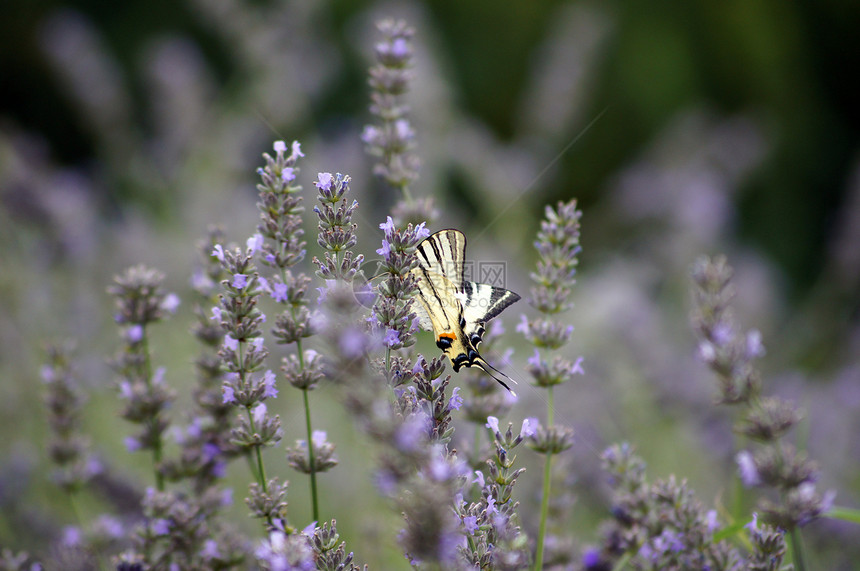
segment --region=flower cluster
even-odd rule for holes
[[[223,401],[245,409],[245,414],[239,416],[238,425],[232,429],[231,441],[241,452],[254,458],[251,462],[256,480],[248,502],[272,508],[268,511],[254,512],[257,516],[265,518],[268,526],[273,526],[283,518],[278,501],[269,495],[271,484],[266,478],[260,448],[277,444],[282,436],[279,416],[270,417],[264,400],[277,397],[276,376],[271,370],[264,370],[264,361],[268,353],[264,345],[260,327],[266,318],[257,305],[264,286],[253,262],[254,257],[261,245],[259,240],[250,238],[246,250],[226,249],[216,244],[212,253],[222,264],[226,277],[221,283],[223,292],[219,297],[221,303],[213,309],[213,316],[225,332],[224,341],[219,352],[226,373],[222,389]]]
[[[176,294],[168,294],[162,289],[163,274],[141,265],[129,268],[121,275],[114,278],[114,283],[107,291],[115,298],[117,310],[115,321],[123,327],[124,349],[115,360],[114,366],[120,377],[119,386],[121,399],[126,403],[121,416],[131,422],[143,426],[139,434],[126,440],[127,448],[131,451],[146,449],[152,450],[156,483],[159,490],[163,489],[162,457],[163,451],[163,434],[169,425],[164,412],[175,396],[164,381],[164,369],[152,370],[146,328],[149,324],[159,321],[168,313],[174,312],[180,302]]]
[[[365,257],[359,253],[356,257],[350,249],[356,244],[355,230],[357,225],[351,221],[358,204],[354,199],[351,204],[344,198],[349,189],[350,177],[338,173],[334,176],[329,173],[319,173],[318,180],[315,184],[318,190],[318,196],[321,206],[315,206],[314,211],[319,219],[319,231],[318,244],[326,250],[324,262],[314,257],[314,263],[318,266],[317,275],[326,280],[341,280],[351,284]]]
[[[527,537],[519,527],[517,509],[519,504],[513,498],[513,490],[517,479],[526,468],[514,468],[516,459],[512,451],[525,440],[533,436],[537,421],[533,419],[524,419],[520,432],[514,436],[511,423],[505,432],[500,431],[498,418],[489,416],[485,426],[490,430],[495,447],[495,456],[487,461],[488,475],[479,470],[475,471],[477,490],[472,501],[465,501],[462,494],[453,508],[460,520],[466,544],[459,549],[469,565],[483,569],[522,569],[528,566],[530,558]]]
[[[282,271],[300,262],[305,256],[305,242],[300,238],[303,234],[301,214],[304,209],[301,205],[302,200],[299,193],[303,187],[295,183],[300,169],[296,166],[298,158],[305,156],[298,141],[292,143],[289,155],[284,141],[276,141],[274,145],[275,158],[266,153],[262,154],[267,165],[257,170],[262,182],[257,187],[259,194],[258,208],[260,212],[259,234],[266,240],[260,247],[260,255],[265,265]]]
[[[589,548],[583,555],[583,567],[590,571],[613,568],[623,557],[633,569],[779,569],[785,549],[784,537],[771,528],[757,529],[755,519],[749,528],[753,546],[749,561],[745,561],[741,553],[727,541],[715,539],[722,527],[714,510],[706,511],[684,481],[678,482],[674,476],[649,484],[646,479],[645,463],[633,453],[632,447],[624,444],[610,446],[602,455],[603,466],[609,477],[613,492],[612,501],[613,522],[603,528],[602,548]],[[768,566],[761,567],[754,565],[755,561],[769,561]],[[765,542],[755,539],[765,537],[769,539]]]
[[[371,154],[380,157],[380,161],[375,167],[374,172],[394,188],[407,192],[408,186],[416,179],[419,163],[414,151],[414,132],[407,117],[408,108],[401,100],[413,77],[411,39],[415,31],[403,21],[384,20],[377,25],[384,38],[375,47],[377,64],[370,69],[371,103],[370,111],[382,122],[379,126],[367,125],[361,137]]]
[[[147,563],[159,568],[208,569],[236,567],[244,561],[248,548],[236,535],[221,528],[213,528],[213,514],[232,502],[232,496],[211,488],[211,492],[196,499],[187,498],[176,492],[159,492],[149,488],[141,502],[146,520],[137,530],[138,545],[137,558],[143,557]]]
[[[758,444],[757,449],[740,451],[736,457],[741,479],[745,486],[771,488],[775,499],[763,498],[759,506],[765,520],[778,527],[790,531],[827,511],[833,500],[833,493],[819,494],[813,485],[818,478],[818,468],[806,455],[779,439],[802,419],[802,414],[793,404],[778,398],[762,396],[760,376],[753,364],[754,359],[765,354],[758,331],[741,332],[731,312],[731,302],[734,296],[731,268],[723,256],[715,259],[701,258],[692,268],[693,292],[695,306],[692,317],[693,327],[699,338],[699,355],[718,377],[721,403],[744,406],[735,430]]]
[[[370,323],[372,327],[380,332],[384,344],[390,351],[414,345],[414,333],[418,330],[417,319],[411,309],[416,280],[410,271],[418,265],[414,254],[419,243],[430,235],[423,222],[416,227],[410,224],[404,229],[397,229],[392,218],[388,217],[386,222],[379,225],[384,233],[381,248],[376,251],[382,258],[380,266],[387,276],[378,287],[378,297],[373,306]],[[386,367],[390,370],[390,363],[386,363]]]
[[[417,179],[420,162],[415,152],[415,133],[408,118],[408,106],[402,101],[413,78],[411,39],[415,31],[403,21],[384,20],[377,25],[384,38],[375,46],[376,64],[369,69],[372,102],[370,110],[378,119],[379,123],[375,125],[366,125],[361,137],[369,154],[379,159],[373,171],[391,187],[399,190],[402,196],[393,209],[394,218],[399,226],[411,223],[416,225],[426,221],[431,222],[439,217],[431,197],[414,199],[410,191],[410,185]]]
[[[451,439],[454,432],[451,413],[461,407],[463,400],[459,395],[459,387],[454,388],[449,397],[446,392],[450,381],[450,375],[441,378],[445,368],[444,363],[444,357],[434,358],[428,363],[424,357],[419,355],[412,370],[412,385],[405,390],[401,392],[400,404],[408,403],[412,406],[419,407],[428,420],[429,441],[447,444]]]
[[[71,371],[70,355],[71,349],[65,346],[50,346],[48,350],[48,363],[42,368],[41,375],[46,388],[45,402],[49,416],[49,423],[52,435],[49,450],[51,458],[57,467],[54,473],[54,480],[59,487],[70,493],[74,493],[101,470],[100,465],[89,453],[89,442],[81,433],[81,408],[84,400]]]
[[[314,431],[311,441],[312,450],[308,451],[308,443],[304,440],[297,440],[295,448],[287,450],[287,458],[290,465],[293,469],[306,474],[324,472],[339,463],[334,452],[335,446],[327,440],[326,431]]]
[[[554,412],[553,387],[572,379],[575,374],[582,374],[581,358],[574,363],[558,355],[548,362],[538,349],[557,350],[570,339],[574,327],[558,320],[556,316],[571,307],[570,299],[578,262],[581,212],[576,208],[576,200],[565,203],[559,202],[555,210],[547,205],[535,245],[539,257],[536,271],[530,275],[534,283],[527,302],[542,315],[532,320],[523,315],[517,329],[536,348],[526,367],[537,386],[548,390],[546,427],[538,427],[530,439],[529,447],[545,456],[541,511],[535,567],[542,567],[546,536],[551,484],[552,456],[572,447],[574,433],[567,427],[555,425],[553,421]]]
[[[175,438],[181,449],[179,457],[166,459],[163,464],[165,477],[172,481],[188,478],[193,479],[193,489],[198,494],[202,494],[224,475],[226,461],[237,453],[237,449],[230,441],[233,404],[224,402],[222,394],[223,372],[218,350],[223,343],[225,333],[220,324],[211,319],[211,307],[217,301],[216,285],[225,278],[221,264],[211,253],[216,245],[224,241],[220,230],[210,229],[208,237],[198,248],[203,262],[202,266],[194,270],[191,284],[196,296],[191,309],[196,319],[191,331],[203,347],[195,361],[198,382],[193,390],[193,408],[187,425],[183,430],[177,427]]]

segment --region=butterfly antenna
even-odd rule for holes
[[[517,383],[515,380],[491,365],[486,360],[481,357],[478,357],[472,362],[498,382],[514,396],[517,396],[515,392],[503,381],[493,374],[493,370],[516,385]]]

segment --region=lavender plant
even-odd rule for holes
[[[268,569],[359,569],[332,519],[320,524],[317,474],[336,466],[335,446],[313,425],[308,392],[326,383],[374,445],[376,487],[404,520],[397,540],[409,564],[418,569],[513,569],[571,566],[570,547],[576,538],[550,513],[552,462],[572,444],[572,430],[554,422],[554,388],[582,373],[581,362],[556,354],[570,339],[573,328],[559,317],[569,308],[579,252],[579,212],[574,201],[547,208],[535,245],[539,256],[529,303],[540,315],[516,327],[536,350],[527,365],[536,386],[547,390],[546,422],[527,418],[516,435],[511,424],[502,431],[499,420],[514,404],[487,376],[470,379],[464,391],[445,372],[444,360],[415,354],[417,323],[412,309],[414,252],[436,214],[430,201],[411,197],[418,167],[414,133],[403,98],[412,78],[412,29],[402,22],[385,21],[371,74],[372,110],[379,123],[364,130],[363,139],[378,162],[375,171],[401,198],[384,224],[379,266],[383,277],[371,304],[355,287],[363,260],[354,222],[359,204],[350,198],[350,176],[322,172],[316,179],[319,257],[312,258],[320,284],[319,313],[311,311],[312,278],[300,271],[305,258],[298,160],[304,156],[298,143],[277,142],[259,172],[259,225],[244,249],[225,246],[225,236],[212,231],[205,245],[206,267],[195,274],[194,335],[205,347],[196,361],[197,380],[187,423],[174,430],[179,454],[166,454],[167,407],[174,400],[161,369],[154,368],[148,346],[149,325],[159,321],[179,301],[162,290],[160,273],[139,266],[126,272],[109,291],[116,296],[125,347],[116,361],[126,418],[142,426],[128,448],[151,450],[156,483],[142,494],[136,530],[104,517],[88,533],[131,540],[100,545],[77,529],[66,532],[65,544],[113,554],[116,569],[227,569],[241,566]],[[780,569],[786,554],[784,534],[826,513],[830,499],[815,492],[816,468],[800,453],[779,440],[801,418],[794,406],[762,395],[753,359],[763,352],[757,334],[741,334],[728,315],[730,272],[721,261],[701,263],[693,273],[699,288],[695,326],[701,338],[700,354],[719,375],[722,401],[745,406],[737,431],[761,445],[737,456],[743,482],[775,490],[759,507],[764,525],[754,515],[740,541],[744,521],[724,524],[698,501],[685,480],[674,476],[648,483],[644,464],[626,444],[609,447],[602,458],[612,486],[611,521],[604,526],[599,547],[584,552],[584,569]],[[267,409],[279,392],[279,378],[302,391],[306,434],[285,452],[291,468],[309,475],[313,522],[300,530],[287,519],[287,481],[266,467],[263,450],[283,440],[280,418]],[[94,472],[76,435],[79,400],[68,381],[68,366],[61,353],[52,353],[45,374],[61,486],[76,491]],[[264,521],[262,539],[248,540],[222,523],[231,492],[220,485],[226,464],[240,455],[248,460],[253,481],[246,502],[252,515]],[[537,539],[533,552],[522,524],[530,504],[518,502],[516,483],[525,469],[516,462],[516,449],[523,443],[545,457]],[[459,418],[476,424],[475,446],[465,455],[455,438]],[[27,556],[3,549],[0,566],[22,570],[33,564]],[[277,375],[271,368],[267,337],[287,349]],[[262,306],[274,302],[280,309],[268,334]],[[488,346],[501,335],[500,323],[494,320],[484,340]],[[91,567],[106,562],[77,556]],[[803,558],[796,551],[793,562],[802,568]]]
[[[545,456],[542,491],[542,499],[535,559],[535,569],[542,569],[551,489],[552,456],[572,447],[573,432],[570,428],[554,424],[554,387],[572,379],[575,374],[582,374],[581,358],[574,363],[560,356],[554,357],[551,363],[542,358],[540,348],[546,351],[557,350],[568,341],[573,331],[573,326],[562,323],[555,316],[571,307],[569,300],[574,283],[579,250],[579,220],[581,216],[575,201],[559,203],[556,209],[547,206],[535,246],[539,255],[536,272],[530,275],[535,283],[527,302],[542,315],[529,321],[524,314],[517,328],[535,348],[534,355],[529,360],[527,369],[534,379],[534,385],[547,389],[547,418],[545,426],[538,426],[530,437],[530,447]]]
[[[805,568],[798,528],[829,510],[833,500],[833,492],[821,494],[815,490],[815,482],[819,476],[818,466],[802,452],[782,441],[782,437],[801,420],[802,414],[794,405],[781,399],[762,395],[761,378],[752,361],[764,354],[760,332],[753,330],[742,333],[731,311],[731,303],[734,293],[731,268],[724,257],[700,258],[692,268],[695,308],[691,319],[694,330],[699,338],[699,356],[717,376],[719,387],[719,403],[742,408],[734,431],[757,444],[754,451],[742,450],[736,456],[740,477],[744,486],[771,489],[771,496],[760,499],[759,509],[768,523],[791,534],[795,565],[801,569]]]
[[[230,441],[231,436],[233,404],[224,402],[222,395],[223,372],[218,351],[224,340],[224,332],[219,323],[213,321],[210,308],[217,302],[216,289],[218,283],[225,278],[221,265],[211,253],[216,244],[222,243],[224,239],[221,230],[211,228],[207,240],[198,245],[198,253],[202,260],[202,265],[194,270],[191,285],[196,298],[191,309],[196,319],[191,331],[203,347],[195,362],[197,382],[192,394],[193,406],[187,426],[183,429],[177,428],[176,439],[181,449],[178,457],[166,459],[163,464],[165,476],[171,481],[191,480],[193,491],[200,496],[210,493],[210,489],[224,474],[227,461],[238,454],[238,449]]]
[[[115,367],[120,377],[119,385],[121,399],[126,402],[122,416],[131,422],[143,426],[138,436],[125,439],[129,451],[152,450],[156,489],[164,491],[164,476],[161,464],[163,456],[163,434],[168,425],[164,412],[175,396],[164,381],[164,369],[153,370],[148,345],[147,326],[161,320],[167,312],[174,312],[179,302],[177,295],[166,293],[161,286],[164,276],[158,271],[139,265],[130,268],[116,278],[108,291],[116,299],[115,321],[122,326],[125,347],[115,360]]]
[[[721,525],[715,510],[705,510],[685,481],[678,481],[675,476],[649,484],[646,479],[645,464],[626,443],[609,447],[602,455],[603,468],[609,475],[612,488],[612,507],[613,521],[602,528],[602,548],[587,550],[583,556],[583,568],[593,571],[612,568],[653,569],[776,570],[781,569],[785,548],[783,534],[775,528],[766,525],[759,527],[755,519],[747,526],[752,552],[747,559],[725,539],[727,535]]]
[[[409,109],[404,99],[414,75],[411,69],[413,56],[411,41],[415,31],[404,21],[387,19],[378,23],[378,28],[383,37],[375,47],[376,63],[369,71],[369,83],[371,87],[371,113],[378,119],[378,124],[365,126],[362,137],[368,152],[380,159],[374,168],[374,173],[400,193],[400,198],[392,212],[396,225],[401,226],[410,223],[417,225],[423,222],[432,222],[439,217],[431,198],[414,199],[409,186],[417,179],[420,162],[415,152],[415,132],[408,118]]]
[[[48,419],[52,434],[52,440],[49,446],[49,452],[52,460],[56,465],[53,479],[60,488],[67,492],[74,508],[76,494],[100,469],[100,463],[89,453],[90,443],[81,430],[81,410],[84,398],[72,374],[71,365],[71,347],[60,345],[54,345],[47,348],[47,363],[42,370],[42,379],[46,387],[45,402],[49,415]]]
[[[226,374],[222,389],[224,402],[244,410],[239,416],[238,425],[231,430],[231,442],[247,457],[255,481],[250,488],[250,494],[246,501],[254,516],[264,520],[267,528],[284,527],[286,518],[285,485],[280,484],[278,478],[267,479],[262,454],[262,447],[276,445],[282,438],[279,416],[269,417],[266,400],[277,396],[276,377],[271,370],[264,370],[264,360],[268,354],[260,328],[266,318],[257,306],[259,298],[263,291],[259,275],[253,262],[254,255],[259,247],[259,241],[252,238],[244,251],[237,248],[224,250],[221,245],[216,245],[213,253],[221,263],[228,278],[222,281],[223,292],[220,297],[220,305],[212,310],[225,332],[224,342],[219,352]]]
[[[291,269],[306,257],[305,243],[301,238],[304,232],[301,227],[301,186],[296,183],[299,170],[295,163],[304,155],[298,142],[293,142],[288,155],[285,142],[279,141],[274,144],[275,157],[263,154],[267,165],[259,170],[262,181],[258,186],[259,194],[258,208],[261,214],[258,237],[265,238],[260,253],[263,263],[275,269],[275,276],[264,284],[273,299],[286,307],[277,318],[272,333],[281,345],[295,344],[295,352],[282,358],[281,373],[291,386],[302,391],[307,439],[297,441],[295,447],[288,450],[289,465],[309,476],[314,521],[319,521],[318,495],[316,474],[336,464],[332,450],[327,450],[325,462],[319,463],[315,460],[315,446],[307,443],[320,442],[314,436],[308,392],[314,388],[321,376],[316,351],[303,349],[303,341],[313,334],[307,295],[310,278],[301,272],[294,275]]]

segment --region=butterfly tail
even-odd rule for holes
[[[512,383],[517,384],[515,380],[510,377],[489,364],[486,360],[479,356],[473,359],[471,366],[476,366],[481,369],[489,375],[506,389],[514,396],[516,396],[516,394],[506,383],[493,373],[494,372],[509,380]]]

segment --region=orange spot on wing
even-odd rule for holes
[[[439,338],[445,338],[451,340],[452,342],[457,339],[453,333],[441,333],[440,335],[439,333]]]

